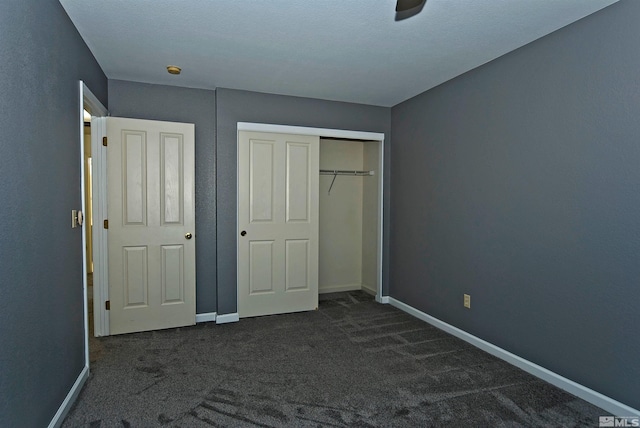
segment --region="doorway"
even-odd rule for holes
[[[102,235],[94,229],[95,219],[95,209],[96,205],[94,181],[96,160],[100,160],[98,147],[104,130],[102,126],[104,119],[107,115],[108,111],[84,83],[80,80],[79,87],[80,157],[81,187],[81,210],[84,214],[84,220],[82,226],[82,248],[84,320],[85,330],[85,361],[88,368],[90,360],[90,336],[98,336],[102,322],[97,312],[93,310],[94,304],[99,301],[97,289],[94,284],[101,280],[95,276],[101,272],[101,259],[94,257],[100,255],[95,250],[100,246]]]
[[[320,292],[329,292],[361,289],[375,295],[377,301],[382,302],[382,267],[384,155],[384,134],[367,132],[239,122],[237,128],[239,136],[242,131],[272,134],[277,133],[320,137],[320,152],[324,151],[321,146],[329,147],[328,156],[324,156],[327,163],[314,172],[317,178],[323,168],[337,173],[322,178],[318,191],[326,195],[318,195],[318,203],[326,208],[320,207],[320,222],[324,219],[325,226],[319,230],[321,250],[326,256],[320,255],[318,274]],[[240,282],[249,278],[251,269],[242,250],[242,230],[238,229],[237,239],[238,299],[239,317],[252,316],[242,313],[244,290],[249,289],[248,285]],[[347,260],[333,254],[331,250],[341,246],[321,238],[332,224],[340,230],[332,230],[332,235],[343,237],[343,226],[348,226],[347,240],[351,249],[343,250]],[[355,207],[354,221],[348,225],[335,218],[336,206],[340,212],[341,203],[348,200],[350,206]],[[238,227],[246,226],[246,218],[241,218],[240,205],[250,190],[238,181]],[[240,159],[241,153],[249,153],[240,147],[240,139],[238,139],[238,180],[248,174],[241,166],[251,164]],[[356,156],[349,165],[332,161],[341,158],[341,152],[355,152]],[[333,268],[339,265],[346,270],[341,277],[335,278]],[[328,178],[338,190],[328,190],[324,184]],[[343,170],[350,170],[351,177],[344,177]],[[335,192],[332,200],[330,192]]]

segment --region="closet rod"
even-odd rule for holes
[[[328,170],[320,169],[320,175],[332,175],[334,176],[328,191],[329,195],[338,175],[357,176],[374,176],[374,171],[369,171],[347,170]]]
[[[374,175],[374,171],[369,171],[347,170],[327,170],[321,169],[320,171],[320,175],[337,175],[366,176],[370,176]]]

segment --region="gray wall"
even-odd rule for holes
[[[385,186],[386,199],[384,217],[388,220],[389,208],[389,183],[390,109],[388,108],[259,93],[219,88],[217,92],[217,212],[218,278],[218,314],[236,313],[237,296],[236,285],[236,218],[237,214],[236,195],[237,160],[237,122],[250,122],[376,132],[385,133],[385,155],[387,163],[385,167]],[[387,220],[384,231],[384,247],[385,264],[383,268],[383,285],[386,289],[388,281],[388,245],[389,229]]]
[[[70,229],[70,210],[81,207],[79,121],[79,79],[84,80],[95,95],[107,105],[107,80],[57,0],[37,1],[10,0],[0,2],[0,57],[3,63],[0,87],[0,225],[0,359],[0,426],[38,427],[47,426],[85,365],[84,348],[81,229]]]
[[[216,312],[216,183],[215,142],[215,91],[198,89],[193,89],[113,80],[109,80],[109,111],[111,116],[191,123],[195,123],[195,182],[196,204],[196,313]]]
[[[640,310],[640,73],[640,1],[623,1],[399,105],[392,108],[392,223],[390,295],[431,315],[553,371],[633,407],[640,408]],[[472,309],[463,309],[463,293],[471,293]]]

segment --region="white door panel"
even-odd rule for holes
[[[190,325],[195,324],[195,239],[187,239],[187,233],[195,237],[194,190],[194,125],[120,118],[107,118],[108,145],[107,150],[108,208],[109,222],[108,238],[110,315],[110,334],[117,334]]]
[[[311,160],[310,145],[287,142],[286,147],[287,151],[286,168],[286,222],[301,222],[308,223],[310,220],[309,214],[310,202],[310,174]]]
[[[274,284],[274,241],[249,241],[249,242],[249,259],[248,263],[249,275],[249,296],[254,295],[268,293],[275,293]]]
[[[295,240],[285,240],[285,267],[286,271],[285,284],[286,291],[301,290],[309,290],[311,286],[310,282],[309,263],[310,252],[309,247],[310,241],[306,239],[299,239]]]
[[[302,311],[316,309],[318,302],[317,282],[318,268],[318,187],[319,138],[315,136],[248,132],[240,131],[238,153],[239,159],[239,193],[238,232],[247,232],[239,237],[238,252],[238,314],[243,317]]]

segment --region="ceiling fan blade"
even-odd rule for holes
[[[396,11],[397,12],[403,12],[417,7],[421,5],[425,0],[397,0]]]

